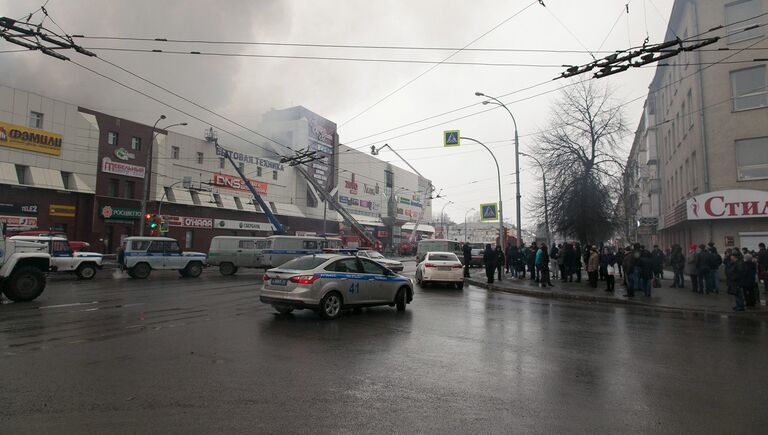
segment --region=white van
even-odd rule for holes
[[[252,268],[264,268],[263,255],[263,251],[271,245],[271,241],[265,238],[261,237],[229,236],[217,236],[212,239],[208,254],[208,264],[218,266],[221,274],[226,276],[236,274],[239,267]]]
[[[272,268],[277,267],[290,260],[298,257],[326,252],[345,254],[350,250],[345,250],[342,246],[342,240],[337,238],[329,238],[314,236],[294,236],[277,235],[266,238],[270,243],[268,248],[263,249],[263,261],[266,268]]]
[[[460,242],[446,239],[429,239],[425,240],[418,241],[417,252],[417,264],[422,262],[428,252],[451,252],[457,255],[461,262],[463,259],[463,255]]]

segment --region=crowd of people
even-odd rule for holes
[[[768,252],[764,243],[760,243],[758,252],[742,248],[727,248],[722,256],[711,241],[708,245],[691,243],[686,253],[677,243],[665,252],[656,245],[650,250],[639,244],[617,249],[612,246],[583,245],[576,242],[555,244],[549,249],[545,243],[515,246],[509,246],[505,253],[499,245],[494,249],[490,244],[486,245],[483,257],[488,284],[507,275],[515,279],[530,279],[543,288],[553,286],[551,279],[558,279],[564,282],[581,282],[583,269],[590,286],[596,289],[600,281],[605,282],[605,292],[614,292],[617,275],[626,289],[626,297],[633,298],[637,292],[650,298],[654,288],[660,288],[665,268],[670,267],[673,273],[671,288],[686,288],[685,274],[689,277],[692,291],[699,294],[716,294],[720,293],[722,277],[728,293],[735,296],[734,310],[739,311],[759,305],[759,283],[763,282],[768,293]],[[471,252],[466,244],[464,252],[466,266],[471,261]],[[464,275],[470,275],[467,267]]]

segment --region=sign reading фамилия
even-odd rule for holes
[[[488,204],[481,204],[480,207],[481,221],[491,221],[499,219],[498,214],[498,208],[496,203],[490,203]]]

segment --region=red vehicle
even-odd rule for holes
[[[28,236],[49,236],[62,237],[67,239],[69,245],[73,252],[76,252],[82,250],[86,250],[90,247],[89,243],[82,241],[77,241],[69,240],[66,233],[61,232],[57,231],[35,230],[24,230],[26,231],[21,231],[13,235]]]

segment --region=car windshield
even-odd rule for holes
[[[306,256],[304,257],[296,258],[289,261],[280,266],[280,269],[294,270],[298,270],[302,271],[314,269],[328,260],[327,258],[324,258],[312,256]]]
[[[429,260],[432,261],[458,261],[458,258],[453,254],[430,254],[429,256]]]

